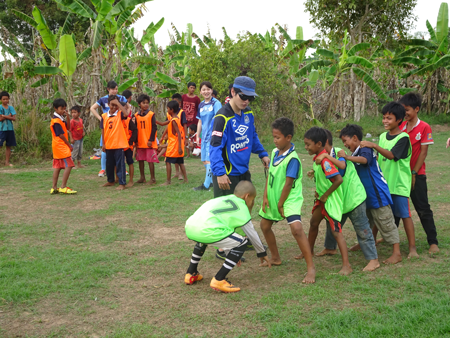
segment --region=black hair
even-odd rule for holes
[[[173,94],[172,97],[173,100],[176,99],[182,100],[182,98],[181,94],[177,93]]]
[[[348,124],[341,130],[339,138],[340,137],[341,138],[344,136],[351,138],[355,135],[359,141],[362,141],[363,135],[363,130],[361,126],[354,124]]]
[[[58,109],[56,108],[63,107],[67,107],[67,104],[65,100],[61,98],[60,98],[53,100],[53,108]]]
[[[327,139],[327,135],[324,129],[322,128],[316,127],[312,127],[304,134],[304,138],[312,140],[315,143],[321,142],[323,147],[325,146]]]
[[[203,81],[200,85],[200,90],[201,90],[203,86],[207,86],[208,88],[213,89],[212,84],[208,81]]]
[[[10,98],[10,96],[8,92],[7,91],[3,91],[1,92],[0,93],[0,98],[1,100],[3,96],[5,96],[9,98]]]
[[[218,96],[218,94],[217,90],[214,89],[213,91],[213,95]]]
[[[289,135],[294,136],[294,125],[293,121],[288,118],[284,117],[282,117],[277,119],[271,124],[272,129],[276,129],[278,130],[286,137]]]
[[[233,87],[233,83],[231,83],[228,87],[229,95],[230,99],[232,97],[231,90]]]
[[[123,91],[122,95],[127,99],[131,97],[132,96],[132,92],[130,90],[127,90]]]
[[[117,87],[118,85],[115,81],[111,80],[113,81],[109,81],[107,84],[107,89],[113,89]]]
[[[113,100],[115,99],[118,100],[118,96],[116,95],[109,95],[108,98],[108,104]]]
[[[140,94],[137,99],[137,103],[140,104],[144,101],[147,100],[150,104],[150,97],[148,95],[144,94]]]
[[[193,123],[194,124],[189,125],[189,129],[190,129],[195,132],[197,132],[197,124]]]
[[[70,110],[70,111],[74,110],[78,112],[79,114],[81,111],[81,110],[80,106],[73,106]]]
[[[396,117],[396,121],[400,121],[400,123],[402,122],[405,116],[405,109],[403,105],[397,102],[393,101],[388,103],[384,106],[382,110],[382,114],[385,115],[389,113],[394,115]]]
[[[324,129],[325,132],[327,136],[327,141],[329,145],[329,146],[333,146],[333,137],[331,131],[327,129]]]
[[[422,101],[422,96],[417,92],[409,92],[401,97],[401,98],[398,102],[403,105],[412,107],[414,110],[417,106],[420,109]]]
[[[171,109],[175,112],[177,112],[179,109],[179,103],[177,101],[173,100],[168,102],[167,107]]]
[[[187,84],[187,88],[191,87],[189,86],[194,86],[196,89],[196,84],[194,82],[190,82]]]

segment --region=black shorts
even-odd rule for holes
[[[217,177],[213,175],[213,180],[214,198],[234,194],[234,190],[237,185],[240,181],[246,180],[251,182],[251,175],[249,171],[248,171],[243,174],[238,176],[228,176],[231,182],[230,186],[230,190],[223,190],[219,188],[217,180]]]
[[[11,147],[11,146],[15,146],[17,145],[16,143],[15,134],[13,130],[8,130],[10,131],[0,131],[0,147],[3,146],[3,145],[6,140],[6,146]]]
[[[124,151],[124,155],[126,160],[127,165],[130,165],[134,163],[133,156],[133,151],[130,149],[126,149],[128,150]]]
[[[166,163],[177,164],[184,164],[184,157],[166,157],[165,161]]]

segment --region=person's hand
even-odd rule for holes
[[[312,179],[314,178],[314,170],[311,170],[307,172],[307,176]]]
[[[269,203],[269,202],[266,196],[264,196],[263,199],[263,203],[262,208],[263,212],[266,212],[266,207],[269,208],[270,208]]]
[[[412,180],[411,184],[412,182],[411,187],[413,191],[415,187],[416,178],[416,174],[412,174]]]
[[[84,137],[86,134],[84,130],[82,136]]]
[[[317,156],[315,162],[318,165],[320,165],[325,158],[326,158],[327,154],[325,153],[322,154]]]
[[[104,144],[102,147],[102,152],[106,152],[106,148]]]
[[[151,149],[152,149],[152,142],[150,140],[147,142],[147,146]]]
[[[368,147],[366,148],[371,148],[373,149],[376,145],[375,143],[367,141],[361,141],[360,146],[361,148]]]
[[[182,155],[183,153],[183,151],[181,147],[179,147],[178,152],[179,155]]]
[[[315,192],[315,199],[319,199],[319,196],[316,190]]]
[[[450,138],[449,138],[446,143],[446,148],[449,148],[450,146]]]
[[[70,147],[69,147],[72,152],[73,150],[73,146],[71,144]]]
[[[285,218],[284,213],[284,211],[283,204],[280,204],[279,202],[278,207],[278,211],[281,216],[281,217]]]
[[[116,99],[112,99],[114,100],[111,100],[109,104],[113,103],[118,106],[120,107],[122,104]]]
[[[231,182],[229,178],[225,173],[224,175],[217,177],[217,181],[220,189],[223,190],[230,190],[230,186]]]
[[[264,262],[265,261],[270,269],[271,265],[271,264],[269,260],[267,255],[263,257],[260,257],[261,265],[260,263],[260,267]]]
[[[268,169],[269,167],[270,161],[269,157],[266,156],[266,157],[261,158],[261,160],[265,168]]]
[[[328,196],[324,194],[324,196],[323,194],[320,198],[320,201],[325,204],[328,198]]]
[[[338,153],[338,157],[341,157],[345,159],[347,156],[346,152],[342,149],[342,151],[341,149]]]

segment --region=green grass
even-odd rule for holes
[[[448,225],[450,194],[450,174],[447,169],[448,153],[444,146],[448,133],[434,133],[435,145],[430,147],[427,164],[430,203],[435,215],[441,252],[433,257],[427,254],[428,246],[418,218],[413,211],[419,258],[412,261],[405,259],[408,248],[404,229],[400,228],[402,262],[394,266],[384,266],[372,273],[361,272],[366,263],[360,252],[351,252],[349,256],[354,272],[349,278],[337,275],[340,265],[340,256],[316,258],[317,284],[308,286],[300,284],[307,265],[292,258],[299,250],[285,221],[274,226],[284,265],[270,269],[259,268],[255,252],[246,253],[247,262],[229,274],[231,281],[242,288],[241,293],[225,295],[209,289],[209,281],[221,265],[210,247],[199,266],[205,280],[193,286],[184,286],[183,279],[194,244],[184,235],[184,222],[201,204],[213,196],[212,192],[195,193],[190,189],[204,180],[204,169],[199,159],[188,159],[186,165],[190,184],[184,185],[175,180],[170,187],[137,185],[122,192],[100,186],[105,180],[97,177],[99,161],[82,161],[89,167],[73,171],[68,185],[79,192],[75,196],[50,195],[52,169],[50,161],[37,165],[14,168],[0,168],[2,204],[0,214],[0,336],[55,337],[209,337],[214,336],[251,337],[450,337],[448,315],[450,311],[450,256],[449,252],[450,232]],[[306,232],[313,199],[314,183],[305,176],[312,164],[303,147],[303,142],[296,141],[297,149],[303,165],[303,189],[305,199],[302,212]],[[259,232],[258,207],[261,203],[265,179],[261,164],[255,155],[251,162],[252,179],[259,192],[252,215],[255,226]],[[356,241],[351,225],[346,223],[344,235],[349,246]],[[156,176],[159,184],[165,181],[165,167],[162,162],[156,166]],[[380,261],[390,256],[391,248],[382,243],[378,248]],[[324,236],[323,223],[315,250],[320,250]],[[372,121],[362,121],[369,126],[376,124]],[[336,146],[342,146],[340,140],[335,140]],[[270,149],[274,146],[267,142],[266,147]]]

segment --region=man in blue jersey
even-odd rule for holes
[[[245,76],[240,76],[235,79],[231,92],[232,98],[225,106],[220,109],[214,117],[210,145],[210,155],[211,169],[213,176],[214,197],[229,195],[234,193],[234,189],[239,182],[243,180],[251,181],[251,175],[249,171],[249,163],[251,153],[258,154],[265,167],[269,167],[270,160],[267,153],[259,140],[254,123],[254,117],[251,108],[247,106],[257,95],[255,92],[256,85],[254,80]]]
[[[101,117],[96,110],[101,106],[103,113],[107,113],[110,109],[108,103],[108,99],[109,95],[116,95],[118,98],[120,103],[119,110],[128,115],[131,109],[126,98],[122,95],[118,95],[118,84],[114,81],[109,81],[107,84],[107,88],[108,94],[100,98],[97,102],[93,104],[90,108],[91,113],[101,122]],[[102,151],[101,160],[101,169],[98,175],[100,177],[106,176],[106,153]],[[102,138],[100,141],[100,146],[102,146]]]

